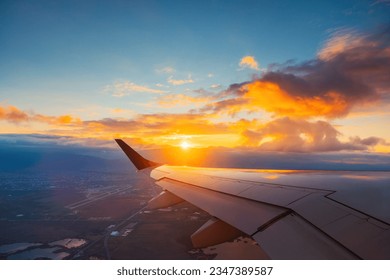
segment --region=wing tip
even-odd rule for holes
[[[162,164],[148,160],[147,159],[143,157],[133,149],[121,139],[115,139],[116,142],[120,147],[129,159],[139,171],[150,167],[156,167],[162,165]]]

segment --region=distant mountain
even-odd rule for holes
[[[38,149],[14,148],[12,149],[0,149],[0,171],[12,172],[25,171],[37,172],[38,171],[50,172],[65,171],[89,171],[112,172],[127,172],[135,169],[126,158],[116,159],[109,159],[74,153],[70,151],[65,153],[63,150],[47,149]]]

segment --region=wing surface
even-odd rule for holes
[[[185,200],[209,213],[215,219],[195,234],[193,240],[207,231],[221,236],[227,231],[226,224],[252,237],[267,255],[270,259],[390,259],[390,174],[386,172],[340,172],[277,170],[248,170],[182,167],[165,165],[159,166],[153,165],[143,169],[144,173],[150,175],[166,194],[177,196],[180,200]],[[166,195],[162,195],[158,200],[163,200]]]

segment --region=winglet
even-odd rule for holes
[[[160,166],[162,164],[154,162],[153,162],[146,159],[139,154],[123,141],[124,140],[119,139],[115,139],[115,140],[120,147],[135,166],[138,170],[141,170],[150,167],[156,166]]]

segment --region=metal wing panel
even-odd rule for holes
[[[390,224],[390,181],[379,180],[374,182],[369,186],[363,186],[356,182],[354,186],[352,186],[353,191],[335,191],[332,195],[328,196],[334,200],[359,210],[370,215],[374,216],[379,219]]]
[[[335,221],[325,226],[324,230],[341,243],[355,252],[364,259],[390,259],[390,230],[379,226],[377,224],[370,222],[368,218],[361,218],[351,214]]]
[[[250,235],[255,233],[257,229],[262,228],[268,232],[268,226],[274,227],[275,222],[279,223],[277,228],[283,225],[283,232],[287,235],[309,232],[313,235],[311,239],[307,239],[308,244],[301,246],[317,247],[320,252],[323,248],[323,240],[333,240],[334,248],[327,243],[332,252],[325,255],[330,258],[345,258],[352,254],[356,258],[390,258],[390,250],[382,250],[383,246],[389,247],[390,242],[385,240],[376,241],[381,236],[385,236],[389,226],[381,221],[346,206],[330,198],[335,192],[323,189],[280,185],[260,182],[256,183],[247,181],[222,178],[203,173],[197,174],[198,169],[191,170],[187,168],[181,172],[174,168],[157,182],[161,186],[211,214]],[[303,227],[288,228],[298,223],[289,221],[281,224],[289,210],[298,214],[301,220],[307,224]],[[308,255],[296,254],[304,259],[314,252],[308,250]],[[273,243],[272,235],[263,240]],[[317,260],[321,256],[314,253],[313,258]],[[339,254],[339,250],[348,252],[348,254]],[[259,233],[255,236],[269,236]],[[285,258],[290,258],[287,254]]]
[[[316,229],[314,227],[298,216],[291,214],[277,221],[263,231],[256,233],[253,237],[259,244],[265,252],[269,255],[271,259],[315,259],[319,260],[324,259],[358,259],[359,257],[349,251],[344,247]]]
[[[197,173],[183,171],[185,172],[174,172],[166,176],[168,178],[179,181],[185,182],[189,182],[193,185],[209,189],[220,192],[236,195],[252,186],[252,182],[244,182],[246,181],[241,182],[237,180],[227,179],[205,175]]]
[[[206,211],[210,214],[235,227],[247,234],[252,235],[258,230],[258,228],[289,211],[286,209],[253,201],[222,193],[209,190],[169,179],[161,179],[157,184],[194,205]]]
[[[259,182],[254,182],[242,180],[212,176],[209,170],[207,175],[202,172],[202,170],[197,169],[191,170],[190,168],[172,167],[170,170],[169,167],[165,167],[163,175],[157,178],[168,178],[174,180],[191,184],[199,187],[229,194],[248,199],[283,207],[289,206],[289,204],[317,191],[310,189]]]
[[[249,188],[239,193],[239,196],[259,201],[263,201],[268,203],[286,207],[295,201],[299,200],[312,193],[312,191],[308,190],[294,188],[276,185],[266,184],[262,184],[254,184]]]
[[[322,228],[326,225],[332,222],[350,214],[347,208],[330,200],[325,197],[328,193],[320,193],[311,194],[303,199],[297,201],[289,205],[290,208],[312,223],[317,227]]]

